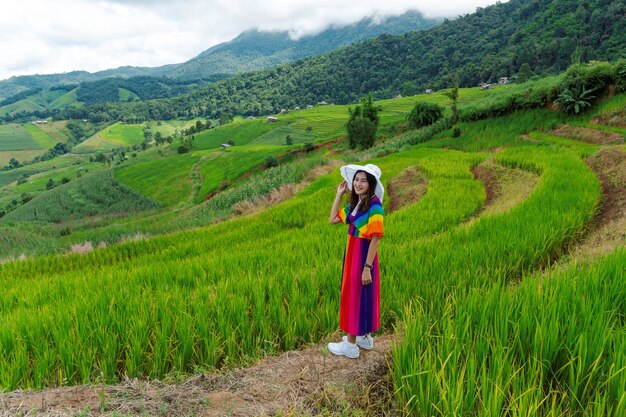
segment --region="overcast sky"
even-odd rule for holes
[[[494,0],[263,0],[57,0],[4,0],[0,5],[0,80],[15,75],[57,73],[78,70],[96,71],[125,65],[140,66],[154,66],[183,62],[216,44],[230,40],[246,29],[254,27],[264,30],[290,30],[294,36],[319,32],[329,25],[340,25],[353,22],[367,16],[397,15],[409,9],[418,9],[428,16],[455,16],[475,11],[476,7],[494,4]]]

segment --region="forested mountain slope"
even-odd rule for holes
[[[370,92],[381,99],[399,94],[414,94],[426,88],[439,89],[451,86],[453,77],[459,75],[460,86],[473,86],[480,82],[495,82],[500,77],[518,74],[523,65],[526,69],[525,77],[563,71],[572,61],[615,60],[626,57],[626,6],[623,1],[597,0],[513,0],[507,3],[490,6],[427,30],[395,36],[385,35],[323,55],[313,57],[259,72],[238,75],[174,99],[152,101],[149,106],[133,103],[90,109],[103,117],[122,118],[127,117],[156,119],[202,115],[217,116],[224,113],[258,115],[318,102],[351,103]]]

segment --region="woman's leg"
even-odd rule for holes
[[[347,338],[348,342],[353,344],[356,343],[356,337],[355,335],[347,334]]]

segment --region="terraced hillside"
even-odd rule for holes
[[[67,136],[63,133],[59,131],[63,128],[57,123],[50,123],[50,126],[45,125],[36,125],[30,124],[12,124],[0,125],[0,168],[6,166],[13,157],[20,162],[25,162],[30,160],[34,157],[41,154],[59,142],[63,143],[67,142]]]
[[[598,126],[626,100],[622,94],[599,106],[596,114],[568,118],[547,109],[519,112],[506,117],[459,123],[460,138],[448,129],[425,143],[409,146],[417,132],[407,132],[383,144],[398,151],[366,160],[380,165],[389,194],[385,197],[385,236],[380,247],[382,295],[381,314],[382,334],[395,334],[388,372],[393,385],[386,388],[389,399],[375,408],[362,399],[374,391],[373,385],[351,388],[355,394],[336,406],[336,388],[322,384],[314,397],[298,393],[287,406],[271,402],[262,412],[271,415],[290,412],[347,414],[400,412],[412,415],[532,415],[555,416],[597,415],[620,416],[626,413],[626,330],[623,318],[626,301],[626,237],[621,233],[600,237],[594,251],[584,249],[596,231],[602,234],[624,220],[626,172],[624,140]],[[7,390],[99,382],[114,383],[126,378],[159,378],[245,366],[266,356],[318,344],[337,334],[341,257],[345,243],[345,228],[328,225],[327,215],[340,177],[337,169],[304,182],[294,196],[260,212],[204,227],[116,245],[84,254],[53,255],[0,264],[0,280],[5,290],[0,297],[0,350],[6,360],[0,364],[0,386]],[[187,404],[185,411],[201,414],[218,406],[209,387]],[[223,412],[242,413],[263,396],[255,391],[239,394],[238,401],[223,404]],[[206,155],[202,151],[184,155],[183,171],[189,171]],[[413,186],[425,189],[400,204],[399,188]],[[164,400],[155,409],[173,413],[182,405]],[[107,390],[103,388],[100,402],[92,408],[106,414]],[[9,398],[9,410],[20,411],[20,403]],[[368,360],[351,362],[356,369]],[[576,251],[594,254],[583,259]],[[345,359],[325,357],[328,362]]]

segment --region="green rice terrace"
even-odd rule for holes
[[[41,407],[41,401],[83,408],[84,415],[225,415],[232,415],[626,416],[626,94],[606,98],[584,114],[572,117],[551,108],[537,108],[489,118],[471,118],[529,86],[509,85],[490,90],[460,89],[459,106],[461,121],[424,139],[424,130],[408,130],[405,121],[417,98],[449,107],[450,99],[441,93],[380,101],[379,139],[374,149],[349,151],[344,139],[349,106],[327,105],[280,114],[276,123],[238,118],[222,126],[196,133],[191,151],[178,155],[181,137],[168,144],[149,147],[117,164],[88,161],[96,152],[141,143],[143,126],[115,123],[76,147],[75,153],[44,162],[48,167],[21,184],[0,181],[0,203],[29,191],[36,197],[0,218],[0,358],[0,403],[16,415]],[[338,166],[348,163],[374,163],[380,166],[385,187],[385,236],[381,242],[381,329],[375,349],[353,362],[328,355],[324,343],[338,338],[339,287],[346,229],[328,224],[328,215],[340,178]],[[39,149],[49,132],[35,134],[20,125],[0,126],[1,149]],[[45,183],[65,176],[72,180],[46,192]],[[163,121],[159,127],[173,131],[184,127]],[[62,391],[24,392],[58,387]]]

